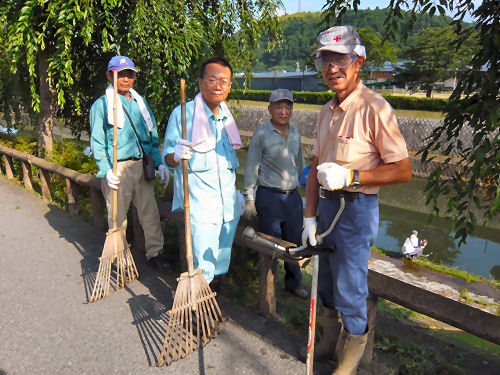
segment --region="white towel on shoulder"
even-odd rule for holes
[[[145,104],[143,99],[134,89],[130,88],[129,90],[131,94],[132,98],[136,100],[142,115],[147,125],[150,132],[153,130],[153,123],[149,112]],[[112,85],[109,85],[106,90],[105,94],[106,94],[108,110],[108,123],[114,126],[113,115],[113,89]],[[119,98],[118,97],[117,114],[117,127],[122,128],[124,124],[125,118],[123,107]]]

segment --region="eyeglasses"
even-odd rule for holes
[[[219,85],[223,88],[225,89],[231,86],[232,82],[233,81],[221,80],[217,80],[213,78],[211,78],[205,80],[207,84],[207,86],[212,87]]]
[[[331,53],[333,54],[323,55],[315,59],[315,66],[318,71],[324,71],[329,70],[331,66],[335,66],[342,69],[350,66],[358,56],[357,54],[353,54]]]
[[[286,112],[291,112],[293,108],[293,105],[286,105],[288,104],[282,105],[275,105],[273,102],[271,105],[271,108],[277,111],[282,111],[284,110]]]

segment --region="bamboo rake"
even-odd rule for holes
[[[93,290],[92,295],[89,302],[93,302],[106,297],[109,294],[110,286],[112,282],[112,266],[115,261],[116,267],[116,275],[114,285],[114,290],[121,288],[138,277],[138,272],[129,247],[127,242],[125,233],[123,228],[117,226],[117,207],[118,193],[116,189],[112,189],[112,213],[113,227],[107,233],[102,255],[99,259],[100,263]],[[117,108],[118,94],[117,85],[118,71],[113,70],[113,87],[114,91],[113,100],[113,120],[114,124],[113,135],[113,173],[117,175],[117,145],[118,141],[117,128]]]
[[[216,293],[212,292],[203,274],[203,270],[193,268],[193,260],[190,217],[188,178],[188,160],[182,159],[183,179],[184,207],[187,272],[182,273],[179,278],[172,309],[168,311],[169,318],[168,325],[162,351],[157,366],[162,366],[185,357],[199,348],[200,344],[204,346],[220,333],[225,322],[215,298]],[[187,139],[185,81],[181,79],[181,112],[182,134],[183,139]]]

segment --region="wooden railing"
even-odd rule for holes
[[[375,320],[378,298],[383,298],[446,323],[494,343],[500,344],[500,317],[446,297],[401,281],[373,270],[369,270],[368,279],[370,295],[367,301],[370,331],[369,339],[363,360],[369,363],[372,355]],[[25,188],[33,190],[32,166],[36,166],[39,171],[43,200],[51,201],[50,174],[54,173],[66,178],[66,191],[70,215],[77,215],[79,210],[76,192],[76,184],[87,186],[90,190],[94,225],[101,230],[106,229],[105,204],[101,189],[101,180],[89,175],[83,174],[22,152],[0,145],[0,154],[3,154],[6,177],[10,179],[15,178],[14,173],[13,158],[22,162],[22,180]],[[259,251],[259,310],[263,315],[276,314],[276,267],[278,258],[304,266],[308,260],[300,262],[281,253],[273,253],[257,244],[242,238],[243,227],[239,226],[235,239],[235,245]],[[161,218],[173,220],[179,228],[179,246],[183,257],[184,233],[182,213],[172,212],[170,203],[157,201]],[[136,249],[144,251],[144,236],[134,208],[133,223]]]
[[[96,227],[102,230],[106,229],[107,223],[104,215],[105,211],[105,202],[102,194],[101,185],[101,180],[93,176],[81,173],[37,157],[0,145],[0,154],[3,154],[5,171],[6,176],[9,180],[14,178],[14,170],[13,157],[22,163],[22,181],[26,189],[33,190],[33,179],[31,166],[38,167],[42,196],[45,201],[52,201],[52,194],[50,186],[50,173],[59,175],[66,179],[66,191],[68,208],[71,215],[76,216],[80,211],[79,206],[76,185],[79,184],[89,187],[93,214],[93,222]]]

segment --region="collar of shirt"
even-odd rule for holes
[[[208,106],[202,97],[203,104],[207,115],[209,119],[212,119],[213,121],[220,120],[225,121],[225,120],[227,117],[221,105],[219,103],[219,109],[218,114],[216,119],[215,116],[212,111]]]
[[[282,135],[282,133],[273,125],[271,120],[269,120],[265,127],[269,132],[275,132]],[[293,124],[289,123],[289,135],[292,134],[293,134],[297,131],[295,126]]]
[[[364,85],[361,80],[356,87],[342,103],[338,104],[338,98],[336,95],[331,101],[330,108],[333,113],[337,108],[338,108],[345,112],[347,112],[350,107],[354,102],[359,95],[360,90],[365,86]]]

